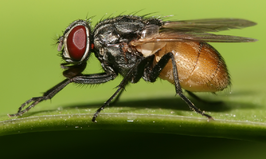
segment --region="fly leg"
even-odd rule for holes
[[[114,104],[118,102],[121,96],[125,89],[122,89],[113,101],[112,104]]]
[[[36,105],[44,100],[50,99],[61,90],[72,81],[70,79],[66,79],[61,82],[44,93],[43,96],[38,97],[34,97],[30,99],[24,103],[20,106],[17,113],[15,114],[7,114],[11,117],[16,116],[21,116],[26,112],[28,111]],[[29,105],[26,109],[23,110],[24,107],[26,106]]]
[[[34,97],[30,99],[24,103],[20,106],[18,112],[15,114],[9,114],[10,117],[16,116],[20,116],[24,114],[24,113],[28,111],[36,105],[41,102],[52,98],[59,92],[64,88],[70,83],[74,82],[76,83],[91,84],[95,84],[104,83],[111,80],[115,78],[115,76],[111,74],[101,73],[97,74],[87,75],[81,75],[72,77],[64,80],[47,91],[43,94],[43,96],[38,97]],[[24,107],[26,106],[29,105],[28,107],[23,110]]]
[[[118,88],[114,94],[98,109],[93,116],[92,120],[93,122],[97,122],[96,119],[98,115],[105,107],[109,105],[114,98],[118,95],[122,95],[121,94],[128,82],[128,78],[125,77],[122,81],[118,86],[117,88]]]
[[[143,59],[140,59],[135,65],[127,74],[122,81],[117,87],[118,88],[114,94],[96,111],[92,119],[93,122],[97,122],[96,119],[99,114],[105,107],[109,105],[114,98],[117,97],[116,100],[121,95],[124,90],[125,87],[128,83],[130,81],[133,83],[137,83],[143,75],[144,73],[144,69],[147,64],[155,57],[153,56],[149,56]]]
[[[159,75],[161,71],[166,65],[171,58],[173,69],[173,73],[175,85],[176,94],[178,94],[181,98],[184,102],[185,101],[190,108],[192,110],[208,118],[209,119],[213,119],[210,115],[206,114],[198,108],[183,94],[181,86],[179,82],[177,66],[176,65],[174,54],[172,52],[168,52],[170,53],[165,54],[152,69],[149,73],[148,78],[150,82],[155,82],[156,79]]]
[[[220,104],[223,102],[219,101],[209,101],[202,99],[192,92],[191,92],[187,90],[186,91],[190,96],[199,101],[203,103],[210,104]]]

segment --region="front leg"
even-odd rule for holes
[[[34,97],[30,99],[24,103],[20,106],[18,112],[15,114],[9,114],[10,117],[16,116],[20,116],[24,114],[24,113],[28,111],[36,105],[41,102],[45,100],[51,99],[64,88],[70,83],[75,82],[73,83],[92,84],[97,84],[104,83],[111,80],[115,78],[116,76],[115,74],[99,73],[100,74],[85,75],[81,75],[77,76],[67,79],[64,80],[47,91],[43,94],[43,96],[38,97]],[[23,110],[24,107],[26,106],[29,105],[28,107]]]
[[[170,53],[165,54],[152,69],[148,73],[145,78],[149,81],[151,82],[155,82],[157,78],[162,70],[166,65],[171,58],[173,69],[174,82],[176,93],[177,94],[181,97],[181,99],[185,101],[190,108],[191,109],[196,112],[208,118],[209,119],[213,119],[210,115],[206,114],[198,108],[183,94],[181,86],[179,82],[177,66],[176,65],[175,57],[173,53],[172,52],[168,52]]]

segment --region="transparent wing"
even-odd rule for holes
[[[130,44],[133,46],[135,46],[147,43],[164,42],[187,42],[191,41],[214,42],[253,42],[258,40],[255,39],[244,37],[225,35],[218,35],[206,32],[214,32],[231,29],[243,28],[251,26],[256,25],[256,23],[246,20],[242,19],[203,19],[199,20],[193,20],[181,21],[165,22],[164,25],[160,27],[152,25],[148,27],[143,31],[140,39],[131,41]]]
[[[225,18],[221,18],[219,19],[203,19],[193,20],[175,21],[171,21],[165,22],[163,26],[160,28],[160,32],[177,32],[175,31],[182,32],[215,32],[225,30],[234,29],[238,29],[256,25],[256,23],[251,21],[242,19]]]
[[[164,33],[158,34],[152,37],[148,38],[142,38],[137,40],[131,41],[131,45],[134,46],[147,43],[162,42],[187,42],[192,41],[211,42],[235,42],[253,42],[258,40],[250,38],[234,36],[226,35],[218,35],[207,33],[190,33],[176,32],[174,33]]]

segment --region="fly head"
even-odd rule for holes
[[[93,50],[93,45],[91,42],[91,31],[89,23],[87,20],[77,20],[73,22],[72,22],[66,29],[64,33],[58,40],[58,51],[59,51],[63,52],[61,54],[62,58],[67,62],[60,65],[63,69],[67,69],[63,72],[64,77],[71,78],[75,76],[80,75],[82,71],[86,68],[86,62],[90,55],[92,48]]]
[[[62,57],[67,63],[74,64],[80,64],[87,60],[89,57],[93,46],[91,42],[91,31],[90,26],[88,21],[84,20],[77,20],[73,22],[72,22],[66,29],[63,35],[58,40],[58,51],[62,51]]]

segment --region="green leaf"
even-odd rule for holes
[[[265,22],[264,5],[260,0],[250,1],[241,1],[241,7],[234,7],[239,5],[239,1],[203,1],[193,6],[190,1],[179,2],[167,1],[163,3],[138,1],[131,4],[121,4],[121,1],[107,1],[95,2],[78,0],[79,3],[63,3],[59,1],[6,1],[0,7],[1,23],[0,27],[1,33],[0,41],[1,45],[1,93],[0,124],[1,158],[26,158],[69,157],[130,158],[238,158],[265,158],[266,120],[266,110],[265,81],[266,77],[265,52]],[[187,105],[175,94],[174,87],[166,81],[160,80],[154,83],[149,83],[142,81],[136,84],[130,84],[118,102],[105,109],[100,114],[96,123],[91,122],[92,115],[115,91],[122,77],[102,85],[82,88],[85,85],[69,85],[50,101],[42,102],[21,117],[10,118],[6,115],[15,113],[21,104],[32,97],[40,96],[44,92],[64,79],[59,64],[63,62],[57,55],[56,46],[50,45],[57,43],[51,39],[57,34],[61,35],[68,24],[77,19],[82,19],[96,15],[92,20],[92,27],[105,13],[109,13],[107,17],[116,10],[118,14],[126,10],[135,11],[141,8],[147,8],[139,15],[159,11],[157,15],[177,15],[168,20],[227,17],[248,19],[257,22],[257,26],[244,29],[221,32],[221,34],[234,35],[255,38],[260,40],[254,43],[224,44],[212,44],[221,54],[226,62],[232,78],[232,87],[215,95],[208,93],[196,93],[199,97],[211,102],[222,101],[222,104],[205,104],[192,99],[193,103],[200,109],[213,116],[214,120],[210,121],[189,109]],[[102,71],[99,63],[96,58],[92,55],[89,60],[86,73],[93,73]]]

